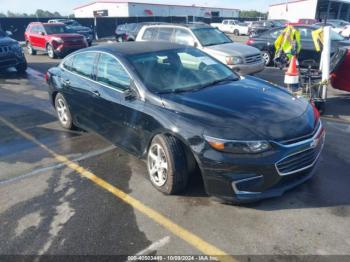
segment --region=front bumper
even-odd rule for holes
[[[263,199],[280,196],[286,191],[304,182],[313,176],[324,145],[325,133],[321,123],[312,136],[304,140],[290,144],[272,143],[274,149],[270,152],[254,155],[237,155],[222,153],[208,147],[204,154],[200,157],[200,165],[206,190],[208,194],[225,200],[240,203],[252,202]]]
[[[0,56],[0,69],[4,69],[18,66],[18,65],[26,63],[26,61],[25,57],[22,52],[20,56],[19,52],[18,54],[14,53],[9,53],[3,56]]]
[[[262,62],[251,64],[242,64],[229,66],[231,69],[240,75],[246,75],[258,73],[264,70],[265,69],[265,65],[263,61]]]
[[[67,46],[61,45],[55,49],[55,54],[61,57],[65,56],[71,53],[80,49],[82,49],[87,47],[86,45],[72,46]]]

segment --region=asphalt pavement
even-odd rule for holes
[[[4,72],[0,76],[0,255],[155,255],[208,255],[212,254],[231,255],[219,258],[229,261],[255,259],[260,262],[263,255],[283,255],[287,261],[296,261],[286,255],[300,255],[315,259],[310,255],[323,255],[330,260],[350,259],[350,139],[350,94],[330,90],[330,104],[323,120],[326,128],[326,142],[317,173],[311,180],[278,198],[265,200],[254,204],[238,206],[220,204],[205,194],[202,182],[199,176],[193,178],[186,193],[176,196],[166,196],[155,190],[148,180],[145,163],[109,143],[98,136],[81,130],[67,131],[60,127],[48,98],[44,74],[48,68],[57,64],[60,60],[50,60],[46,55],[28,56],[29,69],[27,75],[19,76],[14,72]],[[276,69],[268,68],[256,76],[279,84],[284,74]],[[127,258],[117,256],[115,262]],[[335,257],[331,255],[344,255],[344,257]]]

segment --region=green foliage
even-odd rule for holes
[[[247,18],[259,18],[266,19],[268,14],[266,13],[261,12],[254,10],[244,10],[240,11],[240,17]]]
[[[34,14],[21,13],[17,13],[9,11],[7,11],[7,14],[0,13],[0,17],[37,17],[41,18],[58,17],[62,17],[62,15],[58,12],[57,11],[52,13],[52,12],[45,10],[39,9],[38,8]]]

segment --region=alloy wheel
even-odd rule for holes
[[[62,99],[58,99],[57,102],[56,108],[59,119],[62,124],[65,125],[68,123],[69,119],[69,117],[67,113],[67,107],[64,100]]]
[[[150,177],[151,181],[157,186],[160,187],[164,185],[166,183],[168,175],[168,162],[163,148],[158,144],[153,144],[149,150],[147,164]]]
[[[265,65],[268,65],[269,64],[271,59],[270,55],[266,52],[262,52],[262,57],[265,63]]]

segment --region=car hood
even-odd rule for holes
[[[204,132],[209,135],[227,139],[265,139],[277,141],[291,139],[310,134],[314,129],[314,115],[312,107],[305,99],[294,97],[282,88],[273,85],[265,81],[252,77],[247,77],[241,80],[218,85],[210,87],[194,92],[187,92],[176,94],[167,94],[162,96],[164,106],[168,109],[175,111],[178,115],[192,120],[194,125],[197,121],[206,127]]]
[[[205,47],[205,49],[209,50],[216,53],[223,55],[228,55],[243,56],[243,57],[251,55],[256,55],[261,54],[259,50],[253,47],[247,45],[236,43],[226,43],[228,44],[223,44]]]
[[[18,42],[13,39],[9,37],[0,37],[0,45],[8,45]]]

